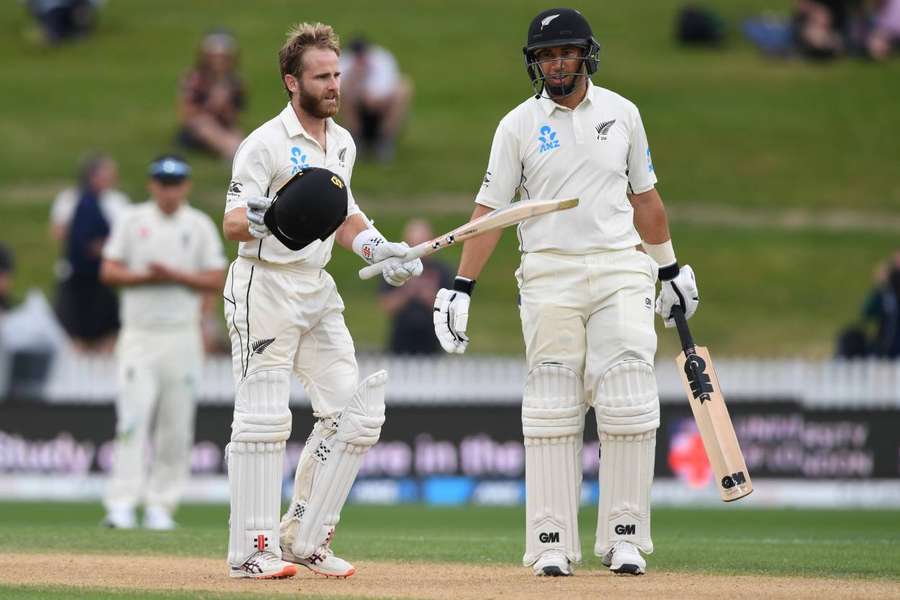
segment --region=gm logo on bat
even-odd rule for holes
[[[688,357],[684,365],[684,371],[689,381],[693,397],[700,400],[701,404],[706,401],[710,400],[709,394],[714,391],[709,375],[706,374],[706,362],[699,356],[694,354]]]
[[[742,472],[737,472],[730,475],[723,477],[721,483],[722,488],[729,489],[737,485],[746,484],[746,475]]]

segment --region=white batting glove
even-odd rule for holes
[[[273,198],[261,197],[250,197],[247,201],[247,216],[249,224],[248,231],[254,238],[261,239],[272,234],[264,222],[264,215],[273,202]]]
[[[466,333],[471,292],[475,282],[466,278],[457,277],[453,289],[442,288],[437,293],[434,306],[433,318],[436,337],[445,351],[449,353],[465,353],[469,340]]]
[[[373,227],[358,234],[352,243],[353,251],[363,258],[368,264],[372,264],[388,260],[383,270],[382,275],[387,283],[395,287],[402,286],[408,279],[423,274],[423,264],[419,258],[404,262],[402,259],[409,250],[409,246],[404,242],[389,242]]]
[[[685,318],[689,319],[697,310],[699,303],[699,294],[695,276],[693,270],[688,264],[679,269],[674,277],[661,282],[661,290],[656,300],[655,311],[663,318],[665,327],[670,328],[675,327],[675,322],[671,315],[672,306],[679,305],[683,307]]]

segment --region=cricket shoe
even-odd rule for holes
[[[638,575],[645,574],[646,562],[637,549],[632,543],[624,541],[619,541],[602,557],[601,562],[603,565],[609,567],[611,571],[617,574]]]
[[[282,556],[283,560],[303,566],[315,573],[326,577],[345,578],[352,576],[355,572],[355,567],[347,561],[336,556],[328,545],[323,545],[318,550],[308,557],[302,558],[295,555],[290,548],[282,547]]]
[[[151,506],[146,508],[144,513],[143,526],[145,529],[159,531],[170,531],[175,529],[177,525],[168,511],[160,507]]]
[[[136,527],[137,523],[134,508],[111,508],[107,513],[101,524],[104,527],[116,529],[132,529]]]
[[[550,577],[569,576],[573,573],[571,566],[567,557],[561,552],[550,550],[542,553],[533,566],[533,571],[536,576],[546,576]]]
[[[257,551],[240,566],[231,566],[230,571],[230,577],[235,578],[268,579],[280,579],[295,576],[298,570],[296,566],[278,558],[274,553],[267,551]]]

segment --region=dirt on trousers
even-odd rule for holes
[[[527,568],[512,566],[485,566],[455,563],[415,563],[372,561],[357,562],[357,574],[347,580],[327,579],[302,569],[296,578],[281,580],[242,580],[228,578],[225,562],[219,559],[147,556],[30,554],[0,553],[0,584],[115,589],[133,591],[196,591],[273,596],[283,594],[297,597],[350,596],[364,598],[458,599],[462,600],[523,599],[543,600],[552,598],[601,600],[647,598],[683,598],[716,600],[742,598],[758,600],[772,598],[822,600],[826,598],[857,598],[869,600],[900,597],[900,582],[786,577],[734,576],[655,572],[640,577],[616,576],[606,571],[580,570],[571,578],[536,578]]]

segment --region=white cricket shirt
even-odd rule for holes
[[[640,237],[633,224],[633,209],[625,193],[640,193],[650,190],[657,181],[644,128],[637,107],[624,97],[590,83],[586,97],[574,110],[563,107],[548,98],[530,98],[515,108],[502,119],[494,136],[487,172],[475,202],[493,208],[499,208],[510,204],[518,192],[521,200],[579,197],[581,202],[575,208],[540,216],[521,223],[518,227],[521,252],[549,251],[578,254],[632,247],[640,243]]]
[[[231,180],[226,195],[225,212],[247,206],[246,199],[253,196],[273,197],[282,185],[303,167],[323,167],[341,176],[347,185],[348,201],[348,216],[361,212],[352,195],[350,183],[356,156],[356,148],[350,133],[330,119],[326,119],[326,150],[322,149],[316,140],[303,129],[290,103],[279,115],[260,126],[241,143],[234,160]],[[324,241],[316,240],[301,250],[293,252],[271,235],[259,240],[240,242],[238,255],[281,264],[300,264],[322,269],[330,260],[334,239],[334,234]]]
[[[171,215],[165,215],[153,200],[128,208],[115,224],[103,250],[103,257],[123,263],[130,271],[147,272],[149,263],[159,263],[175,269],[194,273],[226,268],[226,261],[217,228],[210,217],[189,205],[183,205]],[[201,296],[198,292],[185,286],[173,284],[125,286],[121,294],[121,320],[125,328],[152,329],[167,327],[196,326],[200,323]]]

